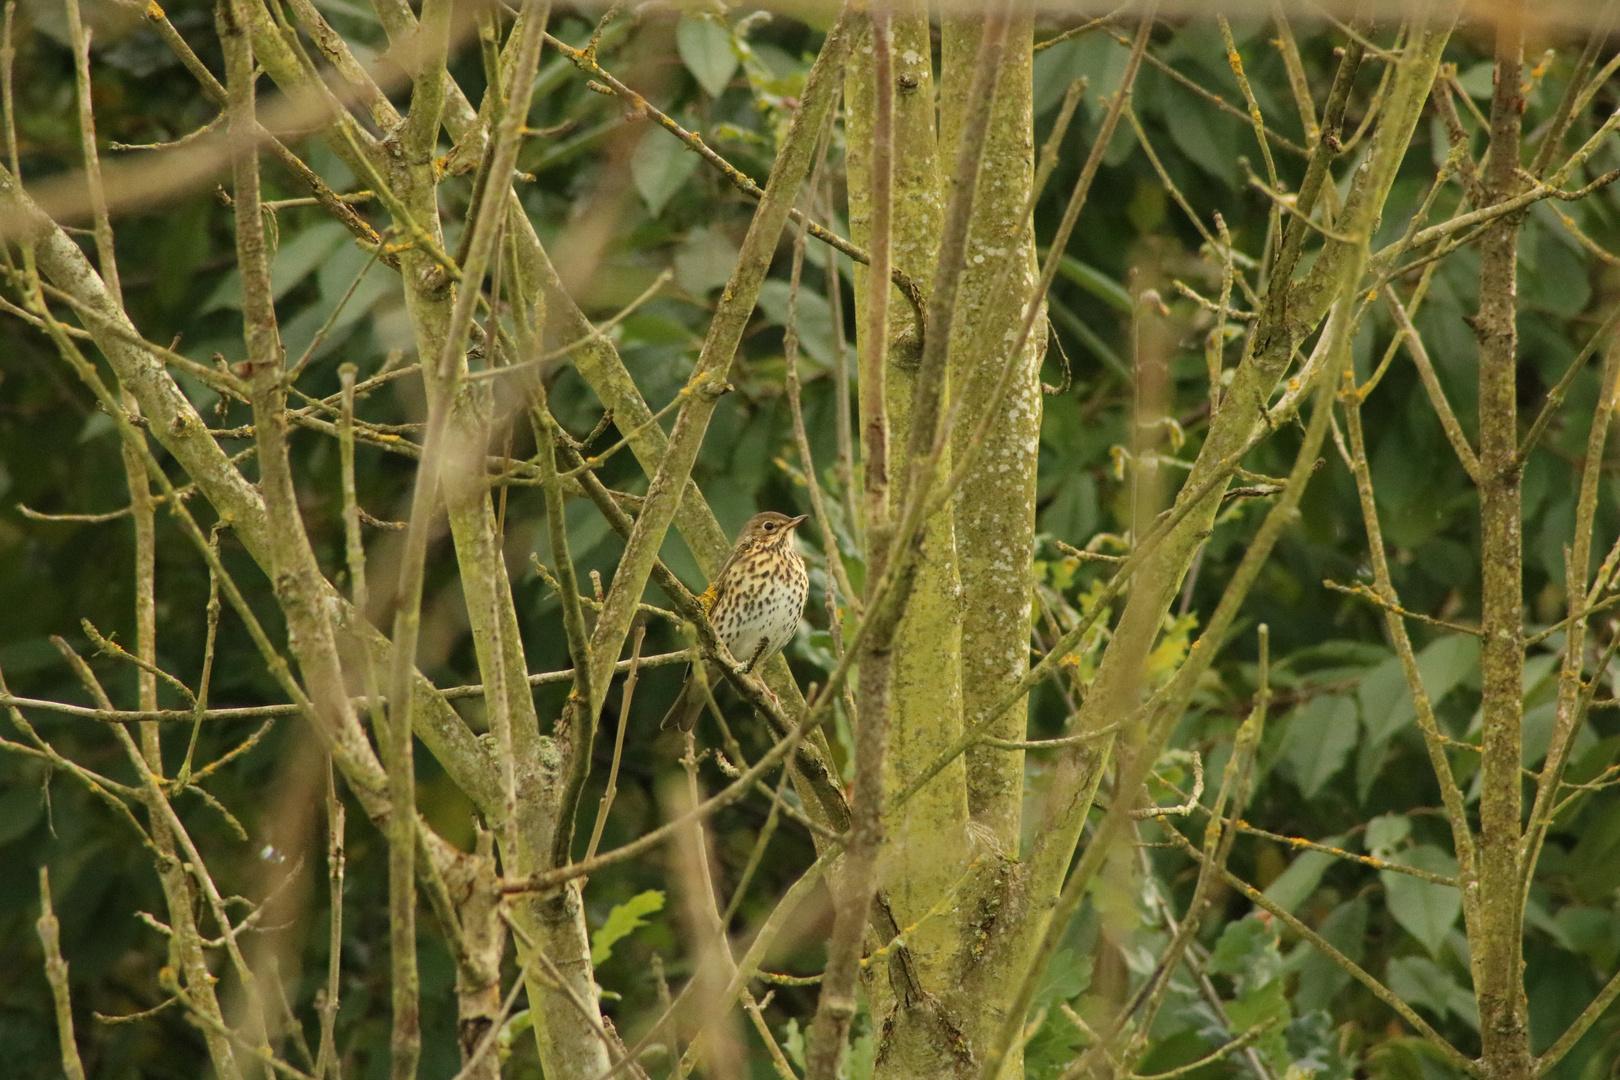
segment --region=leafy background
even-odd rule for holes
[[[1248,604],[1246,622],[1177,733],[1165,775],[1184,779],[1193,750],[1216,777],[1256,688],[1253,626],[1270,625],[1275,700],[1246,817],[1258,827],[1444,873],[1452,854],[1410,700],[1375,609],[1322,586],[1368,577],[1352,477],[1332,452]],[[53,1074],[56,1038],[35,935],[37,865],[50,866],[86,1062],[97,1077],[194,1077],[207,1057],[177,1008],[132,1025],[94,1020],[160,1005],[164,941],[133,913],[163,910],[149,857],[103,807],[29,758],[1,754],[0,1057],[15,1076]],[[1128,126],[1121,125],[1053,291],[1041,445],[1040,530],[1075,546],[1126,528],[1126,491],[1110,449],[1129,440],[1132,296],[1153,286],[1171,307],[1173,402],[1190,461],[1208,415],[1202,343],[1209,317],[1174,291],[1176,278],[1213,293],[1220,273]],[[682,386],[753,207],[664,133],[630,120],[553,54],[544,63],[522,169],[524,201],[548,244],[590,211],[610,221],[601,264],[577,292],[592,316],[610,316],[669,270],[674,280],[613,330],[620,351],[655,409]],[[20,512],[95,513],[127,503],[115,431],[38,334],[0,314],[0,662],[14,694],[85,701],[48,637],[91,651],[79,619],[131,640],[130,525],[39,521]],[[1448,1077],[1360,984],[1225,892],[1196,949],[1212,992],[1182,974],[1155,1025],[1144,1073],[1176,1068],[1266,1016],[1282,1020],[1252,1050],[1272,1070],[1327,1077]],[[820,32],[781,16],[659,11],[617,21],[603,38],[603,60],[753,177],[763,178]],[[1246,835],[1231,865],[1385,981],[1466,1051],[1478,1038],[1455,890]],[[1478,615],[1477,501],[1403,357],[1365,407],[1369,448],[1397,588],[1408,608],[1465,624]],[[1584,796],[1557,822],[1530,905],[1526,973],[1538,1050],[1573,1018],[1620,959],[1620,794]],[[1263,244],[1269,204],[1244,181],[1258,154],[1250,129],[1171,76],[1242,102],[1215,26],[1197,22],[1160,27],[1134,105],[1171,180],[1205,222],[1218,210],[1243,251]],[[290,353],[314,347],[301,392],[333,393],[342,360],[371,374],[410,346],[399,286],[314,207],[276,212],[275,294]],[[1061,1006],[1091,1017],[1147,970],[1192,887],[1185,859],[1145,846],[1101,878],[1035,1005],[1046,1020],[1026,1050],[1029,1076],[1056,1077],[1081,1041]],[[229,209],[203,189],[119,222],[119,254],[130,313],[145,334],[202,361],[242,358]],[[730,531],[759,508],[809,509],[783,391],[788,249],[785,244],[694,475]],[[1613,257],[1596,258],[1540,203],[1523,227],[1520,406],[1531,415],[1620,293]],[[102,144],[171,140],[213,118],[187,74],[137,19],[108,4],[92,7],[96,112]],[[656,1004],[655,958],[676,981],[687,969],[662,898],[667,868],[656,856],[594,877],[587,895],[600,983],[628,1035]],[[341,1043],[347,1076],[382,1076],[387,1069],[386,850],[357,809],[350,816]],[[289,857],[271,793],[307,733],[288,720],[219,776],[212,789],[245,831],[197,799],[179,805],[228,893],[252,894],[263,862]],[[1580,456],[1598,388],[1595,369],[1577,377],[1562,418],[1527,463],[1523,514],[1532,618],[1556,622]],[[26,181],[78,167],[65,22],[51,3],[35,0],[18,7],[17,124]],[[1036,216],[1038,237],[1049,232],[1124,66],[1125,50],[1106,28],[1039,53],[1034,74],[1039,143],[1070,80],[1086,77],[1090,90]],[[847,261],[836,274],[812,247],[797,305],[813,466],[836,495],[836,302],[853,326]],[[678,674],[648,670],[630,716],[619,795],[604,846],[637,836],[659,820],[658,783],[676,769],[677,742],[656,730]],[[1472,434],[1477,262],[1467,249],[1441,264],[1417,321],[1464,427]],[[535,671],[566,666],[556,601],[529,563],[550,561],[539,492],[515,486],[505,492],[507,542]],[[159,514],[159,664],[194,681],[205,635],[206,568]],[[1449,734],[1463,739],[1479,727],[1476,639],[1415,625],[1425,685]],[[431,561],[422,665],[444,685],[477,681],[452,557],[441,540]],[[1214,603],[1261,511],[1237,502],[1214,530],[1161,657],[1167,663]],[[293,437],[310,531],[334,576],[343,563],[337,452],[330,439],[305,431]],[[1254,20],[1233,28],[1259,104],[1276,131],[1303,142],[1271,26]],[[423,935],[424,1077],[454,1074],[452,969],[440,945]],[[220,624],[214,705],[279,701],[240,626],[227,614]],[[1095,596],[1098,571],[1047,544],[1033,574],[1052,621],[1068,626]],[[1434,119],[1421,126],[1374,245],[1398,238],[1448,149]],[[307,918],[294,926],[289,995],[305,1017],[327,959],[319,860]],[[408,459],[363,446],[361,503],[380,520],[405,516],[412,470]],[[734,929],[756,921],[811,857],[806,837],[780,832]],[[124,779],[120,750],[98,726],[39,713],[32,722],[69,756]],[[447,837],[470,844],[472,808],[425,755],[417,755],[422,809]],[[1526,766],[1546,750],[1558,636],[1526,663]],[[739,805],[714,821],[722,877],[733,882],[764,819],[763,806]],[[585,567],[611,576],[620,546],[591,508],[569,506],[570,547]],[[823,677],[832,658],[817,566],[808,622],[789,654],[802,683]],[[1597,774],[1620,753],[1620,720],[1598,709],[1576,740],[1574,781]],[[1596,1080],[1620,1057],[1620,1021],[1597,1026],[1553,1075]],[[1489,37],[1460,32],[1447,54],[1476,105],[1490,98]],[[551,373],[553,410],[579,436],[602,418],[583,382],[562,366]],[[1620,204],[1609,193],[1557,207],[1607,250],[1620,245]],[[1340,36],[1324,22],[1295,24],[1317,101],[1324,97]],[[406,424],[422,417],[420,383],[402,378],[362,403],[366,419]],[[795,1056],[815,990],[782,987],[766,1013]],[[1573,51],[1565,47],[1534,76],[1526,132],[1557,105]],[[350,39],[381,48],[381,32],[363,6],[327,0],[319,5]],[[169,15],[217,71],[208,5],[181,3]],[[1358,376],[1366,378],[1390,344],[1391,324],[1380,311],[1354,342]],[[270,627],[279,625],[268,590],[226,532],[224,553]],[[1067,712],[1062,696],[1045,686],[1032,696],[1031,731],[1055,734]],[[1298,441],[1285,429],[1247,464],[1258,472],[1284,471]],[[218,723],[203,728],[197,761],[217,758],[249,733]],[[357,186],[333,155],[314,144],[299,148],[338,191]],[[1605,472],[1599,545],[1620,532],[1620,487]],[[218,411],[212,392],[179,378],[220,427],[247,422],[240,405]],[[552,20],[565,41],[584,41],[593,17],[560,7]],[[129,668],[93,661],[121,705],[135,699]],[[613,486],[639,491],[645,480],[621,453],[603,471]],[[836,136],[824,209],[843,230]],[[276,164],[265,164],[268,199],[303,195]],[[783,970],[819,971],[819,946],[812,932]],[[1355,123],[1376,91],[1378,65],[1367,66],[1351,103]],[[444,185],[446,219],[459,222],[468,194],[464,178]],[[1191,1076],[1251,1075],[1251,1058],[1236,1054]],[[513,1035],[508,1075],[537,1075],[524,1039]],[[455,70],[475,102],[483,82],[474,51]],[[655,623],[646,652],[681,647],[679,636]],[[694,564],[674,539],[665,556],[694,585]],[[871,1069],[863,1018],[850,1075]],[[1284,181],[1297,185],[1302,159],[1277,151]],[[1590,106],[1595,117],[1617,105],[1611,85]],[[175,730],[165,737],[171,770],[186,736]],[[373,528],[368,541],[386,553],[396,534]],[[1031,755],[1030,783],[1038,789],[1046,763]],[[1593,168],[1620,165],[1612,141]],[[841,554],[859,575],[849,536]]]

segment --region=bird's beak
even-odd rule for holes
[[[810,516],[807,514],[802,514],[793,518],[787,523],[789,529],[793,529],[805,521]]]

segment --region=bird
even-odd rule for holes
[[[708,591],[707,615],[719,639],[748,672],[781,650],[795,635],[808,593],[808,574],[796,546],[795,531],[808,515],[792,517],[770,510],[756,515],[746,524]],[[661,729],[692,730],[708,699],[695,664],[689,667],[682,690],[661,723]],[[716,687],[723,673],[718,663],[707,661],[705,667],[707,685]]]

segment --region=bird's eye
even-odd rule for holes
[[[774,530],[776,526],[774,522],[767,522],[763,524],[763,529],[766,531],[770,531]]]

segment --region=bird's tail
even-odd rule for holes
[[[676,728],[684,732],[692,730],[706,705],[708,696],[695,669],[690,666],[679,695],[664,717],[660,726],[661,730]],[[710,675],[709,684],[713,688],[718,671]]]

